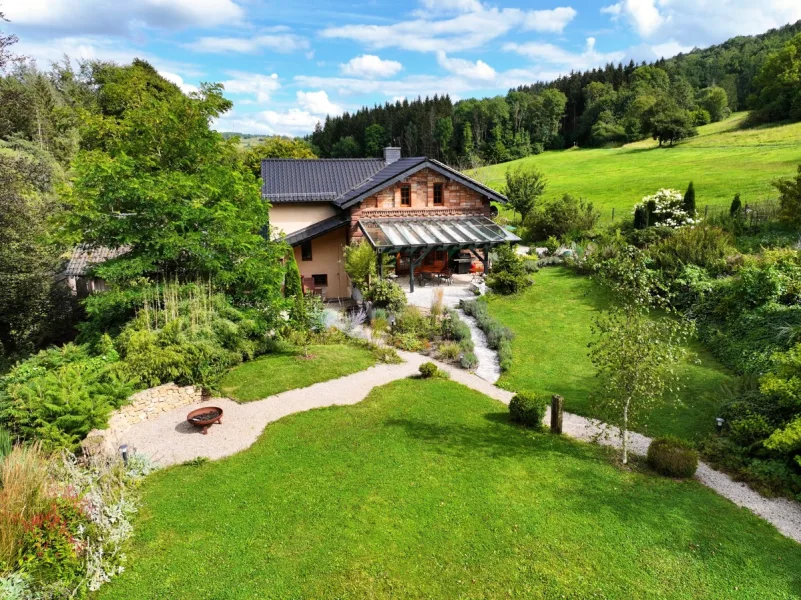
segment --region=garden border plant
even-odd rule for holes
[[[483,331],[487,338],[487,345],[492,349],[497,351],[501,371],[506,371],[511,367],[512,355],[512,349],[511,342],[514,337],[514,333],[491,316],[487,307],[487,301],[484,297],[473,300],[460,300],[460,306],[464,312],[475,319],[479,328]]]

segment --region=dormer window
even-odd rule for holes
[[[434,183],[433,188],[433,204],[436,206],[442,206],[444,202],[444,187],[442,183]]]
[[[401,206],[406,207],[411,207],[411,187],[409,184],[400,186]]]

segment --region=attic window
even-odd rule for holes
[[[411,186],[407,184],[400,187],[401,202],[401,206],[411,207]]]
[[[433,204],[436,206],[442,206],[443,204],[444,192],[442,183],[434,183],[433,188]]]

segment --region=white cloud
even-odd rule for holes
[[[309,42],[305,38],[289,33],[282,33],[278,32],[248,37],[202,37],[184,46],[194,51],[204,53],[232,53],[251,54],[266,50],[282,53],[289,53],[309,49]]]
[[[375,55],[366,54],[361,56],[355,57],[346,63],[340,65],[340,71],[345,75],[357,77],[363,77],[371,79],[376,78],[390,77],[395,75],[403,69],[402,63],[391,60],[384,60]]]
[[[421,4],[424,10],[434,13],[445,13],[452,12],[459,13],[480,11],[482,8],[481,2],[477,0],[421,0]]]
[[[300,108],[314,115],[324,116],[329,115],[333,116],[341,114],[343,110],[341,107],[331,102],[326,92],[322,90],[314,92],[297,91],[297,101]]]
[[[764,0],[758,3],[748,0],[620,0],[620,2],[604,7],[601,13],[608,14],[613,21],[625,21],[644,39],[657,44],[665,43],[669,40],[674,40],[683,47],[702,46],[718,43],[737,35],[753,35],[801,19],[801,3],[797,0]]]
[[[689,53],[693,48],[693,46],[682,45],[674,40],[667,41],[667,42],[650,46],[650,50],[656,59],[663,58],[669,58],[681,53]]]
[[[482,47],[487,43],[516,29],[556,32],[561,32],[576,14],[575,10],[566,7],[542,11],[528,11],[512,8],[501,9],[480,6],[451,18],[437,19],[418,14],[419,18],[390,25],[347,25],[327,28],[321,31],[322,37],[354,40],[372,48],[383,48],[394,47],[412,51],[429,52],[443,51],[452,53]]]
[[[538,10],[532,11],[526,14],[522,29],[540,32],[550,32],[561,33],[564,29],[577,15],[577,11],[570,7],[559,7],[551,10]]]
[[[166,79],[171,82],[178,86],[185,94],[187,94],[200,91],[198,87],[194,85],[186,83],[183,78],[179,75],[168,71],[159,71],[159,74]]]
[[[54,62],[61,62],[66,55],[72,60],[106,60],[124,64],[129,63],[135,58],[146,60],[160,72],[182,77],[191,77],[195,79],[203,76],[203,71],[197,65],[164,59],[137,48],[132,47],[113,38],[105,36],[71,36],[50,39],[46,42],[30,41],[24,38],[14,47],[16,53],[32,58],[44,69]]]
[[[588,37],[583,52],[579,53],[574,53],[552,44],[537,42],[530,42],[521,44],[513,43],[504,44],[504,50],[518,53],[535,61],[539,61],[571,70],[584,70],[610,63],[619,62],[625,57],[625,52],[619,51],[605,53],[599,52],[595,49],[596,38]]]
[[[277,74],[266,75],[236,71],[229,71],[227,74],[233,78],[222,82],[227,93],[235,95],[240,95],[251,96],[259,103],[265,103],[270,100],[273,93],[281,87]]]
[[[4,0],[3,9],[9,19],[19,26],[44,29],[48,32],[55,31],[77,33],[122,33],[132,28],[144,26],[168,29],[178,29],[188,27],[206,27],[240,22],[244,16],[244,9],[232,0],[12,0]]]
[[[438,64],[447,70],[457,75],[470,80],[486,82],[492,82],[496,77],[496,71],[486,63],[480,60],[473,62],[468,60],[456,58],[450,58],[441,50],[437,55]]]

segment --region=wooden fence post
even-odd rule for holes
[[[612,222],[614,222],[615,218],[615,209],[613,206],[612,211]]]
[[[552,395],[551,412],[551,433],[558,434],[562,434],[563,416],[563,397],[559,395]]]

